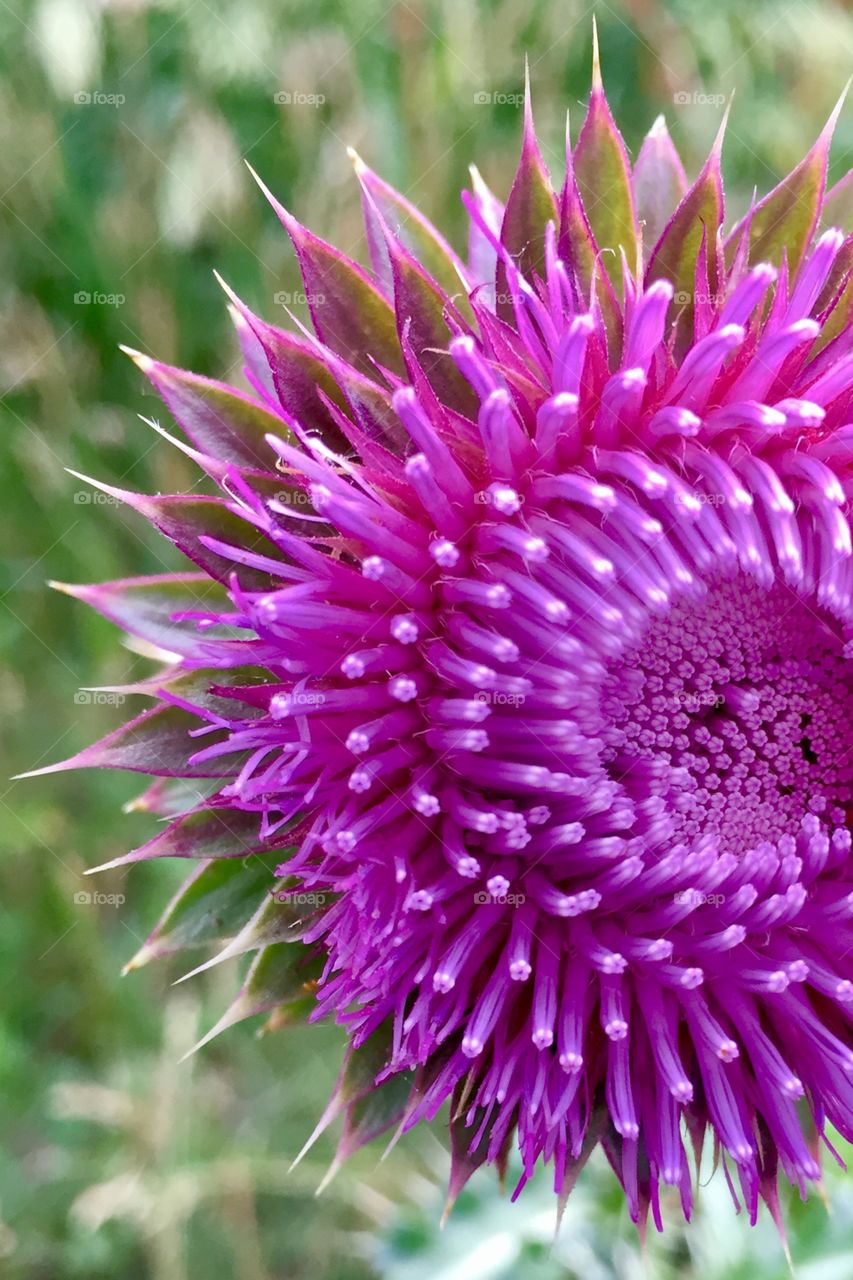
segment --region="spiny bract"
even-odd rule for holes
[[[467,263],[411,204],[356,158],[372,268],[367,271],[305,229],[269,195],[296,248],[315,333],[280,331],[230,295],[252,395],[132,353],[188,436],[179,446],[222,490],[217,496],[143,496],[101,486],[149,519],[194,562],[197,572],[67,588],[160,653],[166,669],[125,691],[154,697],[157,705],[61,767],[121,767],[160,777],[136,806],[170,819],[159,835],[119,863],[169,856],[193,860],[193,873],[132,965],[220,933],[228,955],[256,953],[240,995],[219,1026],[267,1009],[276,1026],[299,1014],[334,1017],[348,1030],[348,1057],[324,1122],[343,1115],[340,1156],[393,1124],[404,1131],[452,1101],[452,1196],[480,1163],[504,1165],[514,1138],[524,1165],[519,1190],[541,1158],[564,1199],[591,1150],[601,1142],[624,1188],[634,1219],[660,1218],[661,1183],[674,1188],[689,1216],[692,1185],[685,1148],[712,1130],[733,1192],[755,1216],[762,1195],[778,1220],[777,1169],[805,1192],[829,1124],[853,1140],[853,869],[851,857],[853,563],[850,522],[853,493],[853,237],[818,225],[850,189],[824,195],[831,122],[797,169],[725,234],[719,139],[691,187],[661,120],[631,166],[595,69],[589,107],[559,195],[553,192],[526,104],[521,163],[504,207],[474,171]]]

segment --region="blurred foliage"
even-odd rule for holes
[[[548,1174],[541,1171],[510,1210],[486,1178],[473,1181],[462,1194],[443,1232],[434,1230],[439,1198],[423,1206],[401,1208],[381,1243],[377,1256],[383,1280],[552,1280],[781,1280],[790,1273],[776,1229],[766,1214],[752,1230],[742,1217],[733,1219],[732,1202],[722,1174],[710,1179],[710,1147],[705,1156],[695,1218],[689,1229],[680,1225],[679,1195],[670,1188],[661,1193],[666,1230],[659,1236],[651,1225],[644,1248],[624,1206],[624,1198],[603,1155],[597,1154],[591,1161],[569,1201],[561,1227],[555,1235],[554,1193]],[[838,1197],[831,1217],[814,1205],[803,1205],[786,1195],[790,1243],[796,1259],[796,1280],[846,1280],[853,1272],[853,1204],[850,1197]]]
[[[510,184],[519,142],[518,94],[528,53],[545,156],[558,175],[566,104],[576,131],[589,82],[590,12],[579,0],[408,0],[32,0],[0,4],[0,403],[3,565],[0,569],[0,693],[7,775],[66,755],[116,725],[122,712],[77,688],[127,681],[143,664],[102,621],[44,587],[46,577],[82,582],[158,570],[176,561],[135,518],[97,500],[64,466],[140,490],[191,489],[197,478],[136,418],[160,412],[117,346],[121,342],[206,373],[237,378],[236,351],[213,267],[258,311],[275,316],[278,294],[299,291],[292,251],[240,162],[246,157],[301,219],[346,248],[361,249],[359,210],[345,147],[351,145],[457,238],[463,233],[459,191],[473,158],[498,192]],[[0,801],[3,1014],[0,1023],[0,1267],[9,1280],[95,1280],[99,1277],[246,1280],[541,1276],[632,1277],[642,1274],[639,1249],[610,1176],[597,1167],[572,1201],[558,1247],[549,1248],[553,1206],[543,1178],[510,1211],[481,1173],[442,1235],[435,1230],[447,1157],[437,1133],[411,1134],[382,1165],[379,1150],[362,1152],[316,1201],[312,1195],[334,1147],[325,1138],[291,1176],[286,1171],[322,1108],[336,1071],[341,1037],[334,1028],[292,1029],[259,1042],[240,1027],[182,1066],[178,1058],[224,1006],[237,975],[218,970],[172,993],[178,967],[163,964],[119,981],[119,969],[148,931],[179,873],[164,865],[84,881],[82,873],[149,835],[147,821],[120,808],[139,789],[126,777],[65,775],[4,786]],[[597,6],[606,85],[632,152],[656,113],[664,111],[692,172],[698,168],[720,121],[719,100],[737,92],[724,156],[732,205],[741,210],[753,184],[767,190],[810,146],[847,77],[853,46],[853,19],[844,5],[628,0]],[[730,1220],[720,1179],[704,1193],[696,1230],[650,1247],[659,1276],[778,1277],[786,1271],[771,1225],[753,1234]],[[849,1197],[829,1225],[818,1199],[793,1214],[792,1247],[803,1280],[853,1275]],[[836,177],[851,163],[853,112],[846,110],[838,128],[832,168]]]

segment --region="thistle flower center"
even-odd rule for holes
[[[675,817],[675,838],[690,843],[709,833],[723,851],[742,855],[760,843],[796,833],[805,814],[813,813],[832,826],[843,824],[853,782],[853,706],[848,663],[837,624],[779,581],[768,590],[744,575],[713,580],[704,598],[681,600],[665,616],[656,618],[607,675],[601,705],[610,726],[606,735],[610,762],[639,758],[656,765],[654,787]]]

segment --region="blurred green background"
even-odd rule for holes
[[[464,226],[458,192],[474,159],[495,190],[506,193],[517,156],[524,54],[528,53],[544,154],[558,176],[566,107],[576,130],[588,88],[592,10],[575,0],[357,0],[0,0],[0,332],[2,580],[0,586],[2,777],[67,755],[118,724],[123,712],[77,692],[81,686],[121,683],[145,666],[102,620],[45,587],[46,578],[83,582],[158,570],[176,561],[138,522],[65,473],[68,466],[135,489],[174,490],[196,483],[181,459],[137,419],[161,412],[118,347],[121,342],[211,375],[239,377],[235,343],[213,267],[257,310],[284,323],[276,296],[299,288],[289,245],[241,162],[246,157],[302,220],[351,251],[361,251],[358,202],[345,147],[350,144],[459,240]],[[182,1066],[177,1061],[224,1006],[238,976],[226,968],[176,988],[177,963],[118,978],[179,876],[161,864],[85,881],[81,873],[145,839],[151,824],[120,809],[140,788],[125,776],[65,775],[0,788],[0,974],[0,1274],[14,1280],[202,1280],[367,1280],[688,1277],[764,1280],[789,1274],[774,1229],[733,1220],[721,1178],[703,1190],[694,1231],[673,1227],[641,1251],[610,1174],[597,1163],[584,1179],[553,1248],[553,1201],[545,1178],[510,1209],[486,1172],[476,1176],[443,1234],[437,1231],[448,1159],[439,1129],[412,1134],[381,1164],[382,1144],[363,1152],[315,1199],[334,1141],[325,1138],[291,1176],[287,1168],[318,1117],[336,1072],[340,1044],[335,1028],[295,1029],[260,1040],[243,1024]],[[754,185],[766,191],[810,146],[842,88],[853,60],[853,18],[845,4],[722,0],[629,0],[597,5],[606,87],[633,154],[654,117],[662,111],[694,174],[719,124],[722,100],[737,91],[724,159],[730,204],[741,211]],[[829,1174],[830,1217],[818,1198],[790,1205],[791,1247],[800,1280],[840,1280],[853,1275],[853,1206],[849,1186]],[[852,163],[853,108],[840,121],[831,168],[836,178]],[[94,890],[124,902],[93,902]]]

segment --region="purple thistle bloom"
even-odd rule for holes
[[[164,654],[166,669],[130,690],[155,697],[155,707],[61,767],[121,767],[159,776],[137,804],[171,821],[121,864],[169,855],[196,860],[191,878],[133,964],[213,935],[187,926],[214,899],[228,955],[256,952],[244,989],[219,1026],[261,1011],[339,1020],[351,1044],[339,1087],[321,1124],[344,1114],[340,1156],[393,1124],[405,1131],[452,1100],[453,1196],[480,1163],[504,1164],[514,1139],[524,1161],[519,1191],[541,1159],[564,1199],[594,1146],[604,1146],[637,1221],[660,1220],[660,1184],[676,1188],[687,1216],[693,1201],[686,1149],[712,1131],[733,1193],[754,1220],[761,1195],[778,1221],[777,1171],[806,1191],[831,1125],[853,1141],[853,788],[853,559],[849,518],[853,493],[853,238],[820,227],[832,120],[802,164],[725,235],[719,140],[691,188],[661,121],[654,126],[632,169],[604,96],[596,63],[589,111],[556,196],[537,146],[528,100],[520,167],[504,208],[475,174],[466,264],[419,212],[357,159],[372,267],[367,272],[305,229],[269,195],[299,257],[315,333],[279,331],[230,295],[252,395],[134,354],[191,442],[175,441],[221,489],[220,497],[145,497],[102,486],[144,515],[192,560],[194,572],[67,589]]]

